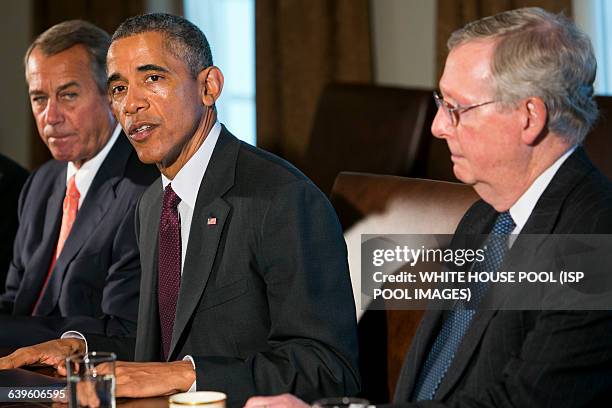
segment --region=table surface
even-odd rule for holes
[[[116,406],[123,408],[169,408],[168,397],[158,397],[156,398],[145,398],[135,399],[121,398],[117,399]],[[0,407],[5,408],[11,407],[20,408],[28,408],[55,407],[59,408],[67,407],[67,404],[46,402],[0,402]],[[30,370],[49,376],[54,376],[54,369],[50,367],[38,367],[36,368],[27,368]],[[0,357],[10,354],[14,350],[0,347]],[[7,386],[4,384],[0,384],[0,386]]]

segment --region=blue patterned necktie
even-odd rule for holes
[[[448,370],[455,356],[457,350],[476,312],[474,309],[466,310],[464,304],[459,304],[457,308],[449,312],[448,316],[443,323],[439,333],[432,346],[418,378],[414,394],[417,401],[432,400],[437,390]],[[508,249],[508,237],[516,225],[507,211],[498,215],[492,231],[489,235],[483,247],[485,251],[485,258],[481,264],[473,266],[473,270],[482,271],[497,271]],[[477,284],[472,287],[472,304],[476,306],[486,293],[487,286],[483,284]]]

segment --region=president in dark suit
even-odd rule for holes
[[[112,350],[135,357],[140,363],[118,362],[117,367],[117,395],[137,397],[168,394],[179,391],[214,389],[228,393],[229,406],[242,406],[249,396],[260,393],[292,392],[310,400],[329,394],[355,394],[359,389],[355,312],[343,237],[336,215],[324,195],[299,171],[281,159],[237,140],[217,121],[215,103],[223,87],[223,75],[213,64],[207,39],[197,27],[182,18],[160,13],[129,18],[116,31],[108,54],[109,92],[115,113],[143,162],[156,162],[163,179],[147,190],[138,205],[137,222],[143,272],[137,336],[134,350],[129,341],[85,334],[89,349]],[[65,339],[20,350],[0,362],[0,368],[36,361],[55,362],[68,352],[84,350],[84,341]]]
[[[7,157],[0,155],[0,196],[4,198],[0,203],[0,225],[2,225],[0,232],[0,293],[3,293],[9,266],[11,260],[14,240],[18,228],[17,207],[18,199],[22,188],[28,176],[29,172]]]
[[[155,178],[155,169],[142,164],[112,115],[105,90],[105,57],[111,37],[102,30],[87,22],[75,20],[56,25],[39,36],[26,53],[26,76],[32,108],[40,135],[55,159],[45,164],[32,174],[25,184],[19,202],[19,225],[5,291],[0,300],[2,310],[14,316],[90,317],[89,322],[110,333],[120,335],[135,333],[140,277],[139,254],[133,227],[135,202]],[[40,336],[53,338],[61,334],[61,323],[75,325],[74,320],[53,320],[59,326],[48,332],[37,331],[35,322],[30,319],[13,319],[2,323],[8,329],[1,341],[6,345],[12,345],[6,338],[9,331],[16,344],[40,341]],[[25,329],[15,333],[20,322],[26,324]],[[82,329],[91,327],[78,325]]]
[[[510,270],[523,259],[537,258],[536,248],[530,248],[527,234],[608,234],[612,232],[612,185],[590,162],[580,145],[597,117],[597,108],[592,95],[596,64],[589,38],[567,19],[536,8],[528,8],[506,12],[471,23],[454,33],[448,43],[450,51],[440,83],[441,94],[435,94],[438,111],[432,126],[433,135],[447,140],[457,178],[474,187],[481,199],[466,212],[458,227],[452,245],[458,247],[484,234],[487,243],[495,235],[503,245],[487,253],[480,270]],[[458,307],[450,311],[426,311],[406,358],[396,389],[394,405],[404,407],[575,407],[608,405],[612,395],[612,317],[611,311],[477,309]],[[252,398],[246,406],[304,406],[302,402],[289,395]],[[542,260],[553,266],[554,259]]]

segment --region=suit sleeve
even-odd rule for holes
[[[235,400],[244,401],[251,395],[269,395],[288,391],[307,401],[327,395],[354,395],[360,387],[357,369],[357,345],[354,303],[348,270],[345,244],[335,212],[323,194],[309,182],[300,181],[284,186],[272,199],[262,221],[260,242],[257,261],[266,286],[271,324],[268,336],[268,350],[253,354],[244,359],[220,357],[193,356],[196,364],[197,389],[233,389]]]

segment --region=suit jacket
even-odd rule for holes
[[[142,165],[123,133],[117,140],[97,172],[78,213],[76,219],[41,298],[37,311],[37,316],[69,317],[86,316],[111,325],[110,331],[117,334],[134,333],[137,318],[138,292],[140,277],[139,253],[134,228],[134,211],[137,200],[158,174],[154,167]],[[51,160],[31,175],[25,185],[19,201],[19,226],[5,292],[0,299],[4,310],[15,316],[30,316],[43,286],[59,234],[62,216],[62,205],[66,189],[66,163]],[[82,330],[88,327],[71,325]]]
[[[355,312],[342,231],[334,211],[324,195],[299,171],[279,158],[239,141],[223,127],[199,189],[181,281],[169,360],[176,360],[190,354],[195,360],[198,390],[211,389],[227,392],[230,406],[242,406],[251,395],[291,392],[309,401],[327,395],[351,395],[359,390]],[[139,241],[143,271],[135,359],[141,361],[159,361],[161,357],[161,336],[158,310],[157,287],[158,231],[163,193],[160,182],[145,191],[138,208]],[[88,336],[88,342],[96,347],[116,348],[98,338]],[[207,220],[216,217],[216,224],[210,225]]]
[[[17,205],[20,192],[28,176],[28,172],[16,163],[4,156],[0,154],[0,196],[2,199],[0,202],[0,224],[2,227],[0,230],[0,293],[4,292],[4,287],[12,254],[13,244],[18,225]]]
[[[444,313],[440,311],[426,311],[407,356],[398,381],[394,402],[405,407],[535,407],[552,406],[557,407],[602,406],[609,404],[612,390],[612,314],[608,311],[544,311],[478,310],[435,396],[434,401],[411,403],[418,375],[441,325]],[[582,148],[578,148],[562,165],[541,197],[520,234],[608,234],[612,232],[612,185],[590,162]],[[494,209],[483,201],[478,201],[465,214],[455,233],[455,239],[475,234],[489,234],[497,214]],[[526,255],[526,248],[518,237],[503,264],[508,264]]]

